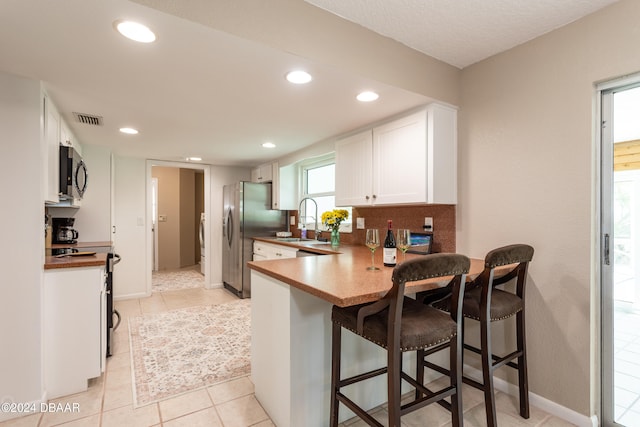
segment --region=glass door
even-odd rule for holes
[[[602,165],[601,220],[603,257],[602,262],[602,342],[603,364],[602,388],[603,408],[603,426],[640,426],[640,77],[633,82],[603,91],[601,103],[602,119]]]

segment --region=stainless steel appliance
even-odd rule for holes
[[[53,231],[52,238],[52,242],[57,244],[62,243],[77,243],[78,236],[78,232],[73,228],[74,222],[74,218],[52,218],[52,225]]]
[[[106,306],[106,357],[111,357],[113,350],[113,333],[120,323],[121,317],[118,311],[114,309],[113,302],[113,273],[115,265],[120,262],[121,258],[119,255],[112,252],[107,253],[106,275],[105,280]],[[114,324],[114,315],[117,319]]]
[[[85,193],[87,185],[88,174],[86,165],[78,152],[72,147],[60,145],[59,151],[60,161],[60,178],[59,187],[61,200],[74,199],[82,199]]]
[[[223,195],[223,242],[222,246],[223,274],[224,287],[242,298],[251,297],[250,272],[246,262],[252,260],[253,244],[253,237],[261,237],[274,236],[277,231],[288,230],[287,211],[271,210],[271,183],[261,184],[247,182],[240,182],[235,184],[224,186]]]

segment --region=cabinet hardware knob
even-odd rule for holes
[[[366,200],[369,200],[370,198],[367,194],[365,197]]]

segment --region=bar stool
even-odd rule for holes
[[[462,369],[462,332],[461,301],[464,288],[463,284],[470,265],[468,257],[456,254],[433,254],[403,262],[394,269],[392,277],[393,287],[380,301],[348,307],[332,307],[332,349],[331,404],[330,425],[334,427],[338,425],[339,404],[342,403],[370,425],[383,426],[342,392],[340,388],[387,373],[389,427],[400,427],[401,416],[432,403],[441,401],[452,412],[452,426],[462,426],[462,399],[460,390]],[[402,353],[409,351],[420,351],[443,343],[449,347],[451,368],[449,385],[436,392],[431,392],[402,370]],[[342,327],[387,350],[387,366],[348,378],[340,379]],[[449,314],[408,297],[404,297],[405,283],[444,276],[454,276],[449,283],[452,294],[451,302],[453,309]],[[401,382],[402,378],[418,390],[417,397],[411,402],[401,405]],[[442,399],[451,396],[451,404]]]
[[[532,259],[534,250],[531,246],[523,244],[515,244],[495,249],[487,253],[483,272],[476,279],[466,286],[462,307],[463,317],[480,321],[481,344],[479,348],[463,343],[465,349],[481,355],[483,375],[483,381],[479,382],[463,375],[463,382],[484,391],[484,395],[487,423],[488,427],[497,427],[493,378],[493,371],[505,365],[518,370],[520,415],[525,419],[529,418],[529,407],[525,323],[525,292],[528,264]],[[500,357],[492,353],[491,342],[491,323],[507,319],[516,315],[516,350],[505,356]],[[448,297],[432,303],[434,307],[447,311],[455,307],[451,298]],[[494,287],[509,282],[516,278],[514,293]],[[511,266],[506,274],[495,277],[495,268],[504,266]],[[425,360],[424,365],[443,373],[449,371]],[[424,293],[417,296],[427,304],[434,299],[430,294]],[[512,360],[517,359],[517,364]]]

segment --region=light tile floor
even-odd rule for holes
[[[236,297],[223,289],[207,290],[200,288],[155,293],[149,298],[121,301],[114,303],[122,318],[121,326],[114,333],[114,355],[108,359],[106,373],[101,377],[90,381],[90,388],[85,392],[56,399],[55,403],[78,403],[81,410],[77,413],[40,413],[0,423],[0,427],[44,427],[53,426],[76,427],[124,427],[153,426],[176,427],[180,426],[199,427],[265,427],[274,425],[253,394],[253,385],[249,377],[244,377],[135,409],[133,405],[128,332],[128,317],[198,305],[217,304],[234,300]],[[531,406],[531,417],[527,420],[520,418],[517,411],[517,400],[511,396],[497,392],[498,423],[502,427],[525,426],[563,427],[572,425]],[[450,426],[450,413],[437,405],[430,406],[403,417],[402,423],[404,427],[423,426]],[[464,409],[464,424],[468,427],[486,426],[482,393],[465,385],[463,389]],[[386,406],[371,411],[380,422],[386,425]],[[362,420],[354,419],[344,423],[340,427],[358,427],[366,425]]]
[[[629,309],[618,306],[614,314],[614,354],[615,418],[618,423],[627,426],[640,426],[640,311]]]

